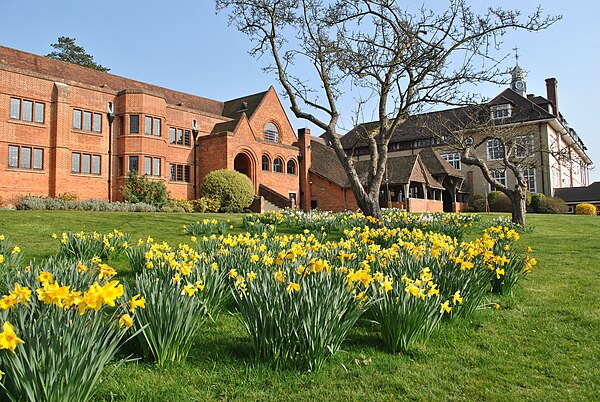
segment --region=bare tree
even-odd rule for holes
[[[444,146],[460,154],[462,163],[478,168],[487,182],[494,188],[502,192],[510,199],[512,207],[511,214],[514,223],[524,226],[526,218],[526,195],[528,186],[526,172],[545,166],[543,160],[551,157],[557,161],[562,161],[569,156],[563,151],[552,151],[558,148],[544,143],[535,134],[534,125],[525,122],[513,121],[508,118],[493,118],[494,109],[485,104],[447,111],[434,118],[422,122],[421,127],[427,128]],[[506,172],[512,172],[516,185],[512,189],[508,184]],[[496,172],[504,174],[497,176]]]
[[[454,105],[472,103],[476,97],[461,90],[462,84],[500,81],[499,60],[495,57],[502,35],[509,29],[536,31],[546,28],[560,17],[544,17],[540,8],[526,17],[518,10],[490,9],[479,15],[463,0],[450,0],[446,10],[439,12],[423,8],[411,13],[397,0],[216,0],[217,11],[229,9],[231,24],[250,37],[255,44],[250,53],[256,57],[267,55],[270,60],[267,70],[276,73],[296,117],[308,121],[323,130],[346,172],[359,206],[366,215],[382,218],[378,198],[387,160],[388,144],[394,132],[412,114],[419,113],[425,107],[436,104]],[[359,90],[370,103],[356,102],[359,108],[371,104],[378,123],[365,134],[369,146],[370,162],[365,182],[359,179],[350,156],[346,156],[338,135],[341,113],[340,107],[342,96],[353,90]]]

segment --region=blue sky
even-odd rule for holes
[[[267,61],[253,59],[247,54],[250,44],[246,37],[227,25],[226,14],[215,15],[213,0],[185,0],[157,1],[124,0],[118,1],[30,0],[26,2],[1,0],[0,13],[4,18],[0,28],[0,44],[36,54],[48,54],[59,36],[74,37],[98,63],[111,68],[111,73],[217,100],[226,100],[265,90],[271,85],[280,90],[274,75],[266,75],[261,69]],[[508,54],[517,44],[520,55],[519,64],[528,71],[527,88],[529,93],[546,96],[545,78],[556,77],[559,83],[559,104],[560,110],[588,147],[588,154],[599,167],[591,172],[591,181],[600,181],[600,137],[597,133],[594,111],[596,95],[600,94],[600,32],[596,19],[600,12],[600,2],[596,0],[578,0],[571,2],[552,0],[529,1],[505,0],[485,2],[495,6],[521,8],[525,13],[540,3],[546,13],[563,15],[563,19],[547,30],[534,34],[521,32],[508,34],[505,38],[503,50]],[[481,85],[478,89],[485,96],[491,98],[504,89],[495,85]],[[290,111],[290,118],[296,129],[304,126],[303,122],[293,119]],[[513,67],[514,58],[506,62],[506,68]]]

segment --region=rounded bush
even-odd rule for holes
[[[221,212],[240,212],[249,207],[254,199],[254,189],[251,180],[244,174],[231,170],[223,169],[209,173],[204,179],[202,187],[202,194],[204,198],[209,198],[219,201]]]
[[[563,214],[568,212],[568,207],[565,201],[560,198],[556,197],[544,197],[541,202],[539,213],[559,214]]]
[[[597,210],[595,206],[591,204],[587,203],[583,203],[581,204],[577,204],[575,209],[575,213],[578,215],[595,215],[597,214]]]
[[[539,213],[541,212],[542,206],[546,197],[543,193],[533,193],[531,197],[531,201],[529,205],[529,208],[530,212]]]
[[[488,194],[488,200],[490,211],[495,212],[512,212],[512,204],[509,198],[503,193],[499,191],[493,191]]]

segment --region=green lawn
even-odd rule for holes
[[[253,360],[250,342],[235,313],[222,315],[214,322],[207,323],[197,337],[187,362],[158,370],[150,364],[129,363],[103,376],[97,401],[112,401],[279,400],[500,400],[579,400],[584,401],[597,400],[600,389],[600,278],[600,219],[596,217],[576,216],[528,215],[528,223],[536,230],[522,235],[521,244],[533,246],[539,264],[513,295],[496,300],[503,306],[500,310],[482,309],[470,318],[444,324],[425,347],[410,356],[385,354],[372,325],[364,321],[352,332],[342,351],[335,356],[317,373],[277,370]],[[151,236],[157,241],[175,243],[188,241],[181,226],[208,215],[172,214],[0,211],[0,232],[7,235],[22,248],[26,256],[39,258],[58,251],[57,240],[50,239],[51,234],[68,230],[105,232],[117,228],[137,238]],[[237,230],[241,230],[241,215],[227,215]],[[124,261],[118,261],[117,265],[125,266]]]

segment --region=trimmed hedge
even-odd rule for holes
[[[512,204],[509,198],[503,193],[499,191],[493,191],[488,194],[488,199],[489,207],[491,212],[512,212]]]
[[[240,212],[249,207],[254,199],[254,188],[250,179],[245,175],[237,171],[222,169],[210,173],[205,176],[202,188],[202,193],[203,197],[212,202],[217,201],[219,202],[221,212]]]
[[[587,203],[576,204],[575,213],[578,215],[595,215],[597,214],[597,210],[595,206],[591,204]]]

